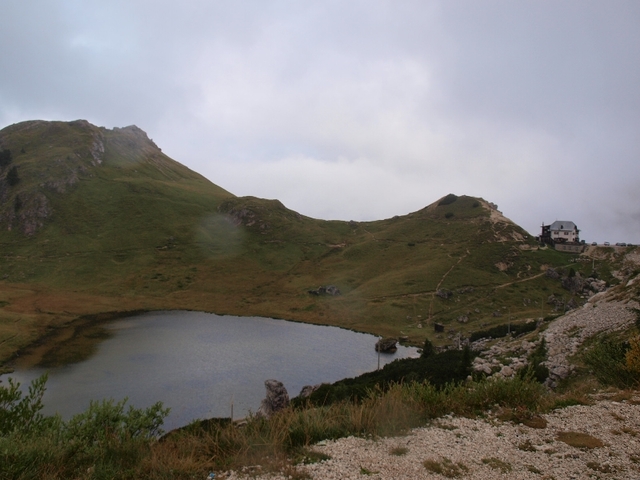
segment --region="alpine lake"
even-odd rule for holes
[[[374,370],[396,359],[417,356],[417,348],[400,346],[394,354],[378,354],[374,348],[378,337],[335,327],[307,324],[269,318],[228,316],[188,311],[162,311],[142,314],[94,324],[75,332],[70,339],[44,355],[36,349],[24,353],[16,360],[13,372],[0,377],[4,383],[9,376],[20,382],[25,391],[33,379],[48,373],[47,389],[43,398],[45,414],[58,413],[66,419],[87,409],[91,400],[111,399],[118,401],[128,398],[127,404],[143,409],[159,401],[171,409],[163,428],[167,431],[187,424],[194,420],[216,417],[242,418],[258,410],[265,393],[264,380],[275,379],[283,382],[291,398],[297,396],[303,386],[330,383]]]

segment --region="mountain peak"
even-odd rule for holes
[[[118,181],[132,183],[134,176],[141,183],[194,181],[207,184],[225,196],[231,195],[209,182],[201,176],[163,154],[161,150],[142,129],[134,125],[111,129],[96,126],[85,120],[77,120],[68,122],[33,120],[14,124],[0,130],[0,150],[4,159],[0,164],[0,229],[19,231],[28,236],[35,234],[53,216],[55,209],[54,203],[60,200],[59,195],[67,195],[81,183],[99,178],[115,187]]]

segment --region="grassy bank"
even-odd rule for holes
[[[180,479],[203,478],[211,471],[221,471],[259,464],[266,468],[285,470],[297,462],[310,461],[315,457],[306,447],[321,440],[351,436],[384,436],[401,434],[411,428],[421,426],[445,414],[478,415],[497,406],[517,412],[522,417],[532,416],[549,402],[544,387],[530,380],[515,379],[510,380],[472,382],[438,388],[426,382],[414,382],[392,385],[384,391],[373,390],[359,402],[342,401],[323,407],[291,407],[267,419],[251,417],[242,426],[228,422],[211,422],[197,423],[158,440],[159,426],[165,412],[159,404],[146,410],[126,409],[122,403],[103,402],[94,404],[88,411],[65,422],[56,417],[40,416],[38,399],[44,383],[36,385],[26,397],[9,402],[6,387],[1,400],[9,407],[0,421],[0,479],[46,478],[51,479],[75,478],[83,479],[124,478],[147,479]]]

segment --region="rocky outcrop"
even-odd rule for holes
[[[289,406],[290,401],[288,393],[282,382],[273,379],[265,380],[266,395],[265,399],[263,399],[256,415],[267,418],[276,412],[286,408]]]
[[[472,368],[475,372],[483,374],[487,376],[504,377],[512,377],[520,370],[528,365],[528,358],[533,351],[539,344],[539,342],[519,341],[500,340],[487,349],[486,345],[491,339],[481,339],[471,344],[472,350],[482,350],[478,356],[473,361]]]
[[[314,295],[323,295],[336,296],[341,295],[340,291],[336,286],[332,285],[327,285],[329,286],[321,286],[314,290],[309,290],[308,293]]]
[[[323,385],[321,384],[318,384],[314,385],[307,385],[302,388],[298,396],[298,398],[307,398],[309,397],[317,390]]]
[[[46,220],[52,216],[51,194],[65,194],[84,178],[91,176],[94,168],[102,164],[105,152],[105,136],[102,130],[82,120],[71,122],[55,122],[33,121],[23,122],[7,127],[0,132],[0,147],[10,149],[12,155],[5,167],[0,167],[0,225],[8,230],[19,231],[28,236],[32,236],[45,225]],[[11,182],[7,174],[13,167],[21,180]],[[35,172],[31,164],[35,158],[40,168]]]

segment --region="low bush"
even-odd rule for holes
[[[634,387],[640,379],[640,372],[636,372],[627,367],[627,354],[631,348],[629,342],[612,339],[602,339],[589,348],[583,355],[583,360],[586,366],[590,368],[593,374],[602,384],[615,386],[621,388],[627,388]]]
[[[1,150],[0,151],[0,168],[1,168],[10,164],[12,160],[11,150],[7,149],[3,149]]]
[[[137,409],[131,406],[125,411],[126,400],[116,403],[112,401],[92,402],[88,410],[71,418],[67,423],[58,416],[44,416],[41,411],[47,377],[44,375],[32,382],[26,395],[21,394],[20,384],[10,379],[8,387],[0,386],[0,479],[53,478],[136,478],[135,470],[140,460],[146,456],[150,446],[162,432],[160,427],[168,411],[158,403],[146,409]]]
[[[529,375],[537,381],[542,383],[549,377],[549,369],[544,363],[547,359],[547,352],[546,343],[543,338],[535,349],[528,357],[528,367],[521,370],[520,375],[522,377]]]
[[[349,378],[330,384],[323,385],[306,399],[294,399],[293,406],[322,406],[346,400],[357,402],[367,398],[373,390],[385,391],[392,385],[398,383],[423,382],[427,381],[438,388],[451,383],[458,383],[464,381],[471,372],[471,365],[474,355],[468,348],[461,350],[449,350],[435,354],[429,347],[430,342],[426,342],[422,357],[417,359],[408,358],[396,360],[386,365],[380,370],[366,373],[354,378]]]
[[[438,206],[442,206],[449,205],[455,202],[458,198],[455,194],[449,194],[444,197],[438,202]]]
[[[45,391],[45,386],[47,379],[47,375],[45,374],[32,382],[25,396],[20,389],[20,384],[16,382],[11,378],[8,379],[8,387],[4,386],[0,387],[0,436],[6,436],[13,433],[27,433],[39,430],[43,427],[46,422],[45,418],[41,413],[41,409],[43,408],[42,397]]]
[[[636,381],[640,378],[640,337],[634,337],[629,342],[629,348],[625,354],[625,366],[627,371],[631,373]]]
[[[475,332],[472,333],[470,337],[470,341],[476,341],[482,338],[501,338],[511,333],[512,335],[517,336],[533,331],[537,328],[536,322],[527,322],[529,323],[513,324],[501,324],[489,329]]]

